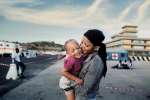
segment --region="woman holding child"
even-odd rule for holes
[[[84,56],[84,60],[82,68],[80,72],[79,77],[83,80],[83,84],[75,88],[76,96],[76,100],[96,100],[96,93],[98,92],[99,88],[99,84],[103,76],[105,77],[107,71],[106,58],[107,54],[106,53],[106,48],[104,43],[102,43],[105,38],[105,37],[102,31],[95,29],[91,29],[93,30],[88,30],[84,35],[81,40],[80,46],[83,54]]]
[[[60,89],[61,87],[64,91],[67,98],[67,100],[96,100],[96,94],[99,89],[99,85],[100,81],[103,76],[105,77],[107,71],[106,60],[106,48],[104,43],[102,43],[105,38],[105,37],[102,32],[96,29],[92,29],[87,31],[82,38],[80,45],[80,47],[79,49],[78,43],[74,40],[69,40],[66,44],[65,42],[65,47],[69,56],[68,55],[64,63],[64,67],[61,72],[62,72],[62,77],[60,80]],[[79,73],[80,74],[75,74],[75,73]],[[79,70],[74,70],[77,69]]]

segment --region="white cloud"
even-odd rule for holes
[[[108,9],[103,7],[105,6],[101,4],[104,2],[106,3],[110,3],[106,0],[93,0],[93,3],[88,7],[77,11],[73,9],[57,9],[53,10],[49,8],[50,9],[40,10],[35,10],[27,8],[18,8],[11,5],[18,3],[18,1],[20,2],[29,3],[36,3],[35,0],[21,0],[23,1],[17,0],[15,0],[12,2],[8,0],[4,0],[7,2],[1,2],[0,0],[0,15],[4,16],[9,19],[12,20],[14,20],[28,22],[36,24],[49,25],[60,26],[67,27],[84,28],[100,28],[107,32],[110,35],[112,35],[112,33],[117,33],[121,31],[121,27],[126,24],[134,24],[136,23],[127,22],[124,20],[131,12],[136,4],[134,3],[126,7],[118,17],[114,18],[112,18],[105,16],[105,14],[110,12],[105,12],[101,9]],[[150,5],[149,0],[145,1],[142,5],[139,6],[138,12],[138,16],[137,20],[142,20],[144,19],[145,11],[147,11],[147,7]],[[149,30],[150,28],[144,28],[145,24],[143,22],[141,29],[140,27],[141,30],[146,29],[144,30]]]
[[[93,4],[91,6],[87,8],[86,12],[86,16],[91,16],[89,15],[95,14],[98,9],[98,8],[103,0],[94,0]]]
[[[129,14],[130,12],[137,3],[133,3],[131,4],[123,10],[118,18],[119,21],[123,21]]]
[[[71,27],[80,26],[88,24],[92,24],[91,23],[93,20],[94,19],[93,16],[96,12],[99,6],[102,1],[103,0],[94,0],[94,1],[87,9],[83,9],[79,11],[65,10],[55,10],[47,9],[43,11],[30,9],[26,8],[17,8],[12,6],[13,4],[18,3],[19,0],[16,0],[12,2],[7,0],[5,2],[1,2],[0,5],[4,4],[6,4],[0,7],[2,9],[1,12],[2,16],[4,16],[9,19],[14,20],[24,21],[33,23],[38,24],[54,25],[63,26],[67,26]],[[35,0],[23,0],[20,2],[25,3],[34,3]],[[103,17],[99,16],[97,16],[101,19]],[[101,15],[100,13],[99,15]]]
[[[150,32],[150,19],[146,19],[148,20],[145,20],[145,22],[140,24],[138,27],[138,34],[140,37],[149,38],[150,38],[150,34],[149,36]]]
[[[137,23],[140,23],[144,20],[145,16],[146,13],[149,12],[150,9],[148,11],[148,6],[150,8],[150,0],[144,0],[143,4],[140,5],[138,9],[138,16],[136,20]]]

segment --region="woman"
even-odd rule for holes
[[[104,43],[102,43],[105,38],[105,37],[102,32],[96,29],[91,29],[93,30],[88,30],[84,35],[81,41],[81,44],[80,44],[83,54],[85,58],[82,69],[81,70],[79,76],[84,82],[81,86],[77,86],[75,89],[76,95],[76,100],[96,100],[96,94],[99,89],[99,85],[100,81],[103,76],[105,77],[107,69],[106,62],[106,56],[107,56],[106,52],[106,48]]]

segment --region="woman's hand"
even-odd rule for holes
[[[77,85],[82,85],[83,84],[83,80],[79,78],[76,78],[75,81]]]

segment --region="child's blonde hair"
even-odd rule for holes
[[[70,43],[74,43],[78,45],[80,44],[74,39],[70,39],[66,41],[64,45],[65,50],[67,51],[68,47],[69,42]]]

